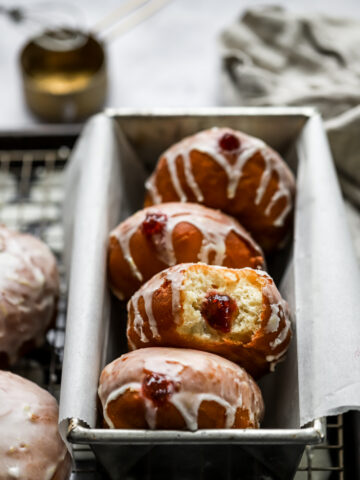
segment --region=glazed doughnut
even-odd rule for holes
[[[49,393],[30,381],[9,372],[0,371],[0,478],[6,480],[18,479],[25,480],[64,480],[70,477],[71,461],[69,453],[58,432],[58,409],[56,401]]]
[[[250,232],[253,237],[267,252],[280,247],[288,235],[291,224],[295,189],[295,183],[293,175],[281,157],[261,140],[228,128],[212,128],[186,138],[171,147],[162,154],[154,172],[146,183],[147,192],[145,206],[171,201],[196,202],[221,210],[235,217]]]
[[[291,338],[290,322],[287,305],[282,298],[270,276],[262,271],[248,268],[235,269],[198,263],[196,264],[181,264],[170,268],[158,274],[142,286],[133,296],[128,304],[128,319],[127,336],[130,349],[158,346],[193,348],[216,353],[241,365],[249,373],[256,378],[274,369],[276,363],[284,356]]]
[[[216,428],[258,428],[264,409],[262,397],[260,390],[254,381],[242,368],[227,360],[209,353],[185,349],[161,348],[147,348],[125,354],[105,367],[101,375],[98,393],[102,404],[104,417],[107,425],[111,428],[185,429],[190,430]]]
[[[4,226],[0,225],[0,365],[5,368],[14,363],[24,353],[32,347],[38,346],[43,343],[46,331],[50,328],[55,318],[57,301],[59,294],[59,281],[55,259],[53,255],[45,244],[31,235],[24,234],[9,230]]]
[[[108,261],[108,268],[110,284],[113,291],[120,299],[128,298],[147,280],[160,271],[179,263],[200,261],[211,264],[223,265],[235,268],[247,267],[264,268],[265,262],[263,254],[260,248],[236,220],[220,212],[193,203],[167,203],[146,208],[136,213],[124,221],[110,233]]]

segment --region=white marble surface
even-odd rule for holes
[[[243,9],[259,2],[228,0],[173,0],[166,7],[141,25],[107,45],[110,83],[107,105],[113,107],[209,106],[218,104],[218,84],[219,54],[217,46],[217,37],[220,31],[237,17]],[[0,16],[0,129],[4,130],[28,127],[37,121],[26,108],[23,99],[18,64],[18,53],[30,32],[26,28],[12,24],[7,18]],[[330,14],[360,16],[360,0],[348,0],[283,0],[276,2],[298,11],[325,11]],[[124,0],[77,0],[72,3],[81,9],[85,25],[90,27],[98,20],[121,4]],[[1,4],[14,6],[23,5],[27,7],[40,2],[37,0],[7,0]],[[261,4],[275,2],[262,0]]]

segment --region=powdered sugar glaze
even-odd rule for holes
[[[265,209],[265,215],[269,216],[273,208],[280,198],[286,198],[286,202],[280,214],[274,219],[273,226],[278,227],[283,226],[286,218],[292,208],[293,202],[291,193],[288,187],[288,179],[286,173],[278,161],[277,155],[261,140],[227,128],[214,128],[200,132],[177,143],[167,150],[163,155],[167,165],[171,181],[180,201],[185,202],[189,200],[182,186],[177,173],[176,162],[178,158],[182,159],[186,183],[193,193],[197,201],[201,203],[205,200],[200,187],[196,180],[192,170],[190,155],[194,151],[204,153],[214,160],[225,172],[228,180],[227,191],[228,200],[234,198],[243,173],[244,166],[255,154],[260,152],[264,161],[265,165],[255,196],[255,204],[259,205],[263,198],[273,173],[278,175],[278,187],[270,199]],[[238,138],[240,142],[240,146],[236,153],[235,161],[230,163],[224,153],[219,146],[219,140],[225,133],[230,133]],[[156,172],[146,181],[146,187],[152,198],[153,203],[162,203],[162,198],[156,186]]]
[[[67,450],[58,433],[58,408],[55,400],[50,394],[33,383],[9,372],[0,371],[0,479],[43,480],[51,480],[60,463],[64,460]]]
[[[158,258],[163,261],[166,265],[171,266],[177,263],[173,242],[173,233],[176,226],[183,222],[191,224],[202,233],[202,243],[197,260],[206,263],[210,263],[210,253],[216,253],[211,263],[222,266],[225,258],[226,248],[226,239],[230,232],[234,232],[238,237],[243,239],[258,256],[263,258],[263,254],[260,248],[240,224],[232,218],[218,211],[195,204],[182,204],[169,202],[142,210],[129,218],[111,232],[110,236],[116,238],[122,249],[123,254],[131,269],[133,274],[139,281],[143,281],[143,275],[136,264],[132,255],[130,246],[131,238],[140,227],[148,214],[165,214],[167,218],[162,233],[151,237],[157,252]]]
[[[203,401],[213,401],[225,408],[225,428],[231,428],[234,424],[237,409],[241,408],[249,413],[249,418],[253,426],[258,426],[263,413],[263,403],[260,391],[255,383],[244,370],[227,360],[209,353],[187,349],[153,348],[148,348],[135,351],[124,355],[105,367],[100,379],[99,394],[102,403],[105,418],[109,426],[115,428],[107,413],[107,406],[127,390],[139,392],[142,396],[141,382],[145,372],[152,372],[162,374],[179,386],[178,390],[174,393],[169,400],[177,409],[183,417],[187,429],[195,431],[198,427],[198,411]],[[149,428],[156,429],[157,406],[150,400],[144,398],[145,415]]]
[[[24,342],[32,340],[38,345],[42,343],[45,332],[54,315],[59,287],[59,282],[55,259],[46,245],[39,240],[32,236],[11,231],[0,225],[0,352],[6,353],[11,364],[16,361],[19,350]]]

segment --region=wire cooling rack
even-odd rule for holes
[[[67,292],[62,258],[63,242],[63,234],[61,222],[61,207],[63,196],[63,179],[64,167],[69,156],[76,135],[47,134],[37,135],[13,136],[0,136],[0,222],[10,227],[34,234],[46,242],[55,254],[58,261],[61,279],[61,292],[56,327],[48,333],[46,343],[42,348],[32,352],[20,361],[14,372],[31,379],[48,390],[58,399],[59,395],[65,330]],[[327,418],[328,441],[325,445],[307,447],[295,478],[297,480],[344,480],[343,416]],[[105,480],[106,476],[99,468],[91,451],[82,447],[77,449],[75,454],[76,462],[71,480]]]

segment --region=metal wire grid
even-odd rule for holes
[[[65,327],[66,291],[64,279],[64,272],[61,256],[63,242],[60,221],[60,208],[62,191],[61,186],[61,173],[69,150],[64,148],[57,151],[24,151],[0,152],[0,222],[10,227],[35,234],[47,243],[57,257],[61,277],[60,296],[56,327],[48,333],[46,345],[20,361],[14,370],[18,373],[34,380],[49,390],[54,396],[58,397],[60,380]]]
[[[66,286],[62,259],[63,241],[63,233],[61,223],[61,207],[63,196],[63,169],[70,152],[68,146],[61,146],[57,149],[15,150],[0,150],[0,222],[10,227],[35,234],[47,243],[57,257],[61,280],[61,289],[57,321],[55,328],[48,333],[46,345],[21,360],[13,371],[40,384],[58,398],[59,394],[65,330],[66,308]],[[342,415],[328,419],[328,444],[312,447],[307,447],[296,476],[296,480],[344,480],[343,455],[343,434]],[[92,453],[84,446],[76,449],[77,464],[72,475],[72,480],[100,480],[105,478],[98,469]]]
[[[313,446],[307,446],[294,480],[344,480],[344,454],[343,431],[343,418],[341,414],[337,416],[327,418],[327,441],[325,444]]]

